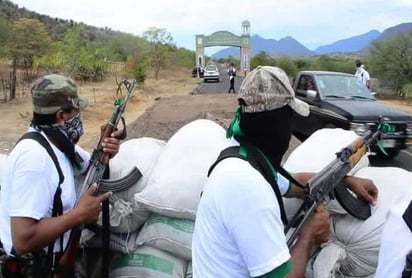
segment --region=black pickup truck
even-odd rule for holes
[[[391,125],[392,130],[384,134],[379,144],[384,148],[384,152],[375,144],[370,151],[376,152],[378,156],[385,158],[392,158],[396,156],[400,150],[406,148],[412,144],[412,115],[385,105],[377,101],[374,96],[358,78],[353,75],[344,73],[323,71],[302,71],[298,73],[293,82],[293,86],[297,97],[310,105],[310,115],[306,117],[295,115],[293,134],[301,140],[305,139],[318,129],[327,128],[340,128],[354,131],[361,136],[368,130],[376,131],[379,119],[383,117],[385,121]]]

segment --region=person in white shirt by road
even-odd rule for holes
[[[371,84],[369,72],[366,69],[362,62],[358,60],[356,63],[356,67],[355,76],[357,76],[360,81],[370,90],[371,90]]]

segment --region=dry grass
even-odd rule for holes
[[[143,113],[146,109],[152,105],[156,98],[166,96],[188,94],[196,87],[196,79],[191,77],[190,70],[183,68],[164,69],[160,73],[160,78],[154,81],[153,74],[149,72],[145,84],[136,86],[127,106],[124,116],[127,124],[132,122]],[[81,112],[84,120],[85,133],[80,143],[85,149],[91,151],[97,142],[100,135],[100,125],[106,122],[110,117],[113,111],[113,104],[116,97],[117,85],[115,76],[111,76],[101,82],[77,82],[79,87],[79,94],[87,98],[90,105]],[[30,99],[27,94],[9,103],[0,103],[0,112],[2,116],[0,127],[0,152],[4,153],[8,153],[16,141],[26,130],[30,123],[32,111]],[[127,90],[123,88],[123,94]]]

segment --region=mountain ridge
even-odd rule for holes
[[[263,51],[274,57],[278,56],[297,57],[304,57],[336,53],[353,53],[362,52],[366,50],[374,40],[385,40],[398,34],[412,31],[412,22],[410,23],[402,23],[385,29],[382,33],[377,30],[371,30],[365,33],[347,38],[336,41],[330,44],[323,45],[318,47],[314,50],[309,49],[291,36],[284,37],[278,40],[274,39],[266,39],[257,34],[251,35],[252,47],[252,56],[253,56]],[[235,47],[231,47],[220,50],[210,56],[215,59],[225,58],[229,56],[239,56],[239,48]]]

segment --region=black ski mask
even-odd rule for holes
[[[259,148],[267,157],[271,162],[274,165],[280,166],[282,158],[289,146],[289,142],[292,135],[292,120],[293,110],[287,105],[281,108],[268,111],[252,113],[241,113],[240,118],[240,129],[250,142]],[[237,138],[241,141],[243,139]]]

